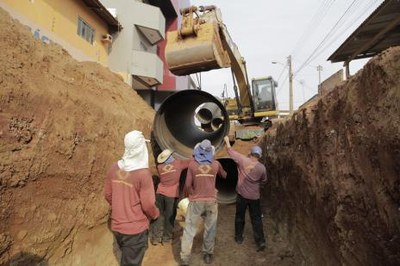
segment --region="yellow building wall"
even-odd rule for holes
[[[0,0],[0,7],[2,7],[22,23],[30,27],[34,36],[46,42],[55,42],[61,45],[74,57],[78,60],[96,61],[106,66],[108,62],[108,44],[101,41],[102,36],[108,33],[108,25],[103,21],[80,0]],[[92,45],[88,42],[77,33],[78,25],[78,17],[81,18],[95,30],[95,39]]]

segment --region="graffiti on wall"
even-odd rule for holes
[[[48,36],[40,32],[40,29],[36,28],[38,29],[32,29],[32,28],[28,26],[28,27],[32,33],[35,39],[38,39],[45,43],[50,44],[50,43],[54,43]]]

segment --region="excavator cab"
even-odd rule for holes
[[[252,79],[252,95],[254,106],[255,113],[254,114],[255,117],[269,117],[278,115],[277,107],[276,92],[276,88],[279,84],[271,77],[267,77],[265,78],[256,78]]]

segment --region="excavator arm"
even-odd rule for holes
[[[224,23],[219,9],[214,6],[202,6],[198,7],[193,6],[181,10],[182,19],[180,28],[176,31],[168,32],[167,36],[166,59],[170,71],[176,75],[184,75],[217,69],[230,67],[234,76],[235,88],[239,90],[238,100],[239,117],[249,117],[254,115],[254,106],[250,92],[250,86],[247,73],[246,63],[232,39]]]

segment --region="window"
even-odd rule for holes
[[[259,80],[254,80],[252,84],[253,90],[253,96],[255,103],[256,107],[255,105],[256,110],[262,110],[275,108],[274,103],[273,83],[274,82],[268,79],[261,79]]]
[[[91,44],[93,44],[94,40],[95,30],[87,23],[82,19],[79,16],[78,21],[78,27],[77,34],[83,38]]]
[[[146,45],[141,41],[140,42],[140,47],[141,47],[143,51],[147,51],[148,49]]]

